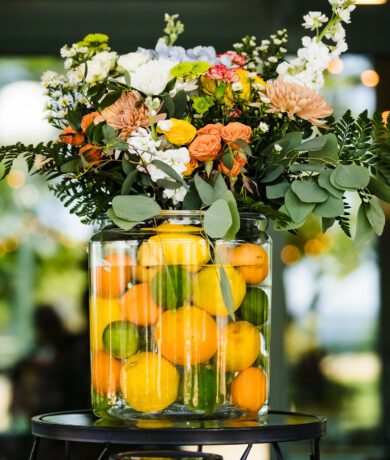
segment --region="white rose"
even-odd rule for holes
[[[117,52],[110,52],[104,51],[96,54],[93,58],[82,65],[82,70],[84,70],[86,65],[87,67],[86,83],[91,83],[104,80],[107,76],[110,70],[114,67],[117,57]]]
[[[130,53],[120,56],[117,62],[119,71],[126,71],[130,73],[134,72],[137,68],[146,63],[150,58],[149,54],[140,52],[130,52]]]
[[[132,87],[140,91],[146,95],[158,95],[162,93],[171,78],[170,73],[171,69],[176,63],[167,59],[160,59],[147,62],[138,68],[132,75]]]

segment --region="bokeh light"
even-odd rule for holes
[[[327,67],[329,72],[333,74],[338,74],[342,73],[344,69],[344,65],[343,61],[339,58],[336,58],[329,62],[328,67]]]
[[[366,70],[362,72],[361,76],[361,80],[362,84],[368,87],[374,87],[378,85],[380,80],[380,77],[378,73],[374,70]]]

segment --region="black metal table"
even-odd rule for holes
[[[37,459],[39,444],[41,438],[63,441],[65,445],[65,459],[69,458],[69,443],[74,442],[97,443],[105,445],[98,460],[108,459],[111,445],[124,444],[131,446],[161,446],[160,457],[164,455],[164,450],[173,446],[196,445],[201,458],[203,446],[208,445],[223,445],[248,444],[240,460],[246,460],[254,444],[268,443],[272,445],[278,459],[284,459],[279,444],[284,442],[309,441],[311,447],[310,460],[320,460],[320,439],[326,432],[326,419],[312,415],[288,412],[272,411],[266,416],[260,419],[245,417],[227,420],[186,420],[181,421],[155,420],[122,421],[99,419],[94,416],[91,411],[76,411],[51,413],[32,417],[32,433],[34,437],[34,443],[30,456],[30,460]]]

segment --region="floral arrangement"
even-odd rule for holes
[[[239,228],[239,211],[256,211],[273,218],[276,229],[296,231],[312,213],[322,219],[323,231],[337,221],[344,231],[350,236],[349,207],[345,192],[356,192],[361,200],[355,238],[360,243],[373,232],[382,233],[385,219],[378,198],[390,202],[390,144],[388,131],[379,114],[370,119],[365,112],[355,119],[348,111],[338,122],[332,118],[332,108],[318,92],[323,84],[323,76],[329,62],[346,50],[344,23],[349,23],[354,6],[352,0],[329,0],[332,13],[330,17],[318,11],[305,14],[303,26],[311,34],[302,38],[302,47],[291,61],[287,59],[287,30],[281,30],[259,44],[254,36],[247,36],[230,50],[219,54],[210,45],[186,49],[174,44],[185,28],[176,15],[166,15],[164,34],[153,50],[142,48],[121,56],[110,49],[106,34],[89,34],[82,41],[60,49],[66,71],[63,76],[48,70],[41,79],[48,99],[46,119],[61,131],[57,141],[31,146],[19,144],[0,148],[0,159],[6,176],[17,157],[24,157],[30,169],[47,177],[55,194],[85,222],[95,221],[104,212],[120,227],[128,229],[166,209],[204,210],[204,227],[207,234],[216,238],[233,238]]]

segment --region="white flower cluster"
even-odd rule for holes
[[[161,149],[161,141],[155,141],[147,129],[140,128],[128,138],[127,142],[129,145],[129,153],[138,155],[141,161],[136,168],[142,172],[147,172],[153,182],[157,182],[158,179],[171,180],[171,178],[158,167],[152,164],[153,160],[159,160],[168,165],[182,177],[187,168],[186,164],[190,162],[190,156],[187,147],[176,148],[171,148],[164,150]],[[177,204],[183,200],[187,190],[183,187],[172,189],[165,188],[163,194],[165,198],[172,199],[173,203]]]
[[[101,51],[93,56],[90,60],[80,65],[78,70],[85,74],[85,81],[90,84],[93,83],[100,82],[106,79],[110,71],[115,67],[117,59],[117,53],[108,51]]]
[[[302,42],[303,47],[298,50],[297,57],[289,62],[284,62],[279,65],[276,72],[287,80],[311,88],[318,89],[322,87],[324,83],[324,72],[330,61],[338,57],[348,49],[345,39],[345,30],[342,22],[349,23],[351,12],[357,7],[353,4],[353,0],[328,0],[332,7],[332,16],[330,21],[326,15],[318,11],[310,12],[304,16],[304,21],[303,26],[307,29],[318,32],[315,37],[303,37]],[[326,38],[335,44],[329,45],[325,44],[321,39]]]

